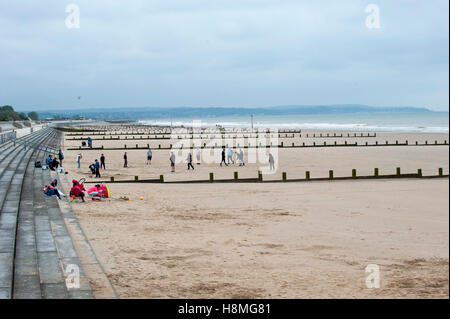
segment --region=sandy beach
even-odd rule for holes
[[[302,184],[228,185],[111,185],[114,198],[101,203],[91,202],[74,204],[78,218],[109,278],[121,298],[398,298],[448,298],[449,270],[448,259],[449,243],[448,222],[448,180],[401,181],[353,182],[333,182]],[[368,289],[365,285],[365,267],[369,264],[379,264],[381,275],[381,289]],[[130,197],[130,202],[118,199],[119,195]]]
[[[71,203],[73,208],[108,277],[121,298],[448,298],[449,278],[448,179],[426,179],[332,181],[303,183],[227,184],[110,184],[113,196],[101,202]],[[334,169],[336,176],[350,176],[354,167],[362,175],[371,175],[376,166],[382,174],[395,174],[395,167],[401,167],[403,173],[414,173],[421,167],[424,175],[436,175],[439,167],[448,175],[449,146],[393,146],[389,147],[289,148],[279,149],[278,168],[275,174],[263,176],[267,180],[281,178],[281,172],[287,172],[289,178],[303,178],[307,169],[315,177],[326,177],[329,169]],[[157,178],[162,173],[168,181],[207,179],[209,172],[214,172],[216,178],[232,178],[234,171],[238,171],[240,177],[256,177],[260,163],[249,164],[244,167],[233,165],[221,167],[216,163],[195,165],[195,171],[187,171],[185,164],[177,165],[176,173],[170,173],[168,150],[154,150],[152,165],[146,165],[146,150],[127,150],[130,168],[123,168],[123,151],[105,151],[107,170],[101,170],[102,180],[116,179]],[[102,154],[97,150],[83,150],[82,170],[76,169],[75,158],[79,151],[65,151],[65,168],[70,178],[94,180],[86,165]],[[379,289],[367,289],[365,267],[375,263],[380,269],[381,285]],[[400,136],[392,134],[382,137],[392,139],[449,139],[447,134],[420,136],[413,134]],[[111,145],[119,145],[123,141],[110,141]],[[65,148],[73,142],[65,140]],[[123,195],[130,201],[122,200]]]

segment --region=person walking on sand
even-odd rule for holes
[[[175,156],[173,152],[171,152],[171,155],[169,159],[170,159],[171,171],[171,172],[175,172]]]
[[[101,177],[100,174],[100,164],[96,158],[95,161],[95,171],[96,177],[95,175],[96,179],[98,176],[99,178]]]
[[[221,158],[220,166],[222,166],[222,163],[224,163],[226,167],[227,166],[229,165],[226,163],[225,148],[224,146],[222,150],[221,156],[222,160]]]
[[[125,152],[123,157],[124,161],[124,166],[122,167],[127,168],[128,167],[127,154],[127,152]]]
[[[187,169],[189,170],[191,167],[194,171],[194,166],[192,164],[192,154],[190,153],[188,153],[187,160]]]
[[[230,164],[230,161],[233,165],[234,163],[233,156],[233,152],[231,148],[229,148],[228,151],[228,164]]]
[[[100,159],[101,167],[102,169],[106,169],[105,164],[105,157],[103,153],[102,152]]]
[[[239,156],[240,158],[240,162],[239,166],[245,166],[244,158],[244,154],[241,148],[240,150]]]
[[[88,137],[87,142],[88,140],[88,147],[91,148],[92,148],[92,141],[91,137]]]
[[[197,165],[200,165],[201,157],[201,152],[199,148],[198,149],[197,147],[196,152]]]
[[[152,156],[152,152],[150,148],[149,147],[147,154],[147,165],[151,164],[149,165],[151,165]]]
[[[272,154],[270,152],[269,154],[269,158],[270,170],[275,170],[274,162],[274,158]]]
[[[60,163],[60,167],[63,167],[63,162],[64,156],[62,151],[60,150],[62,149],[59,149],[58,156]]]
[[[76,162],[77,162],[78,168],[79,170],[80,168],[81,160],[82,156],[80,152],[79,154],[78,152]]]

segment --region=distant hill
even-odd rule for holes
[[[416,113],[433,112],[427,108],[407,107],[377,107],[362,105],[305,105],[303,106],[280,106],[253,108],[239,107],[173,107],[169,108],[159,107],[153,107],[135,108],[131,107],[123,108],[95,108],[75,110],[45,111],[38,112],[40,118],[49,118],[57,116],[62,117],[69,117],[78,116],[87,118],[104,119],[145,119],[190,118],[209,118],[230,116],[269,115],[286,115],[309,114],[340,114],[363,113]]]

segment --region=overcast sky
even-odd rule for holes
[[[32,109],[145,106],[251,106],[327,104],[364,104],[378,106],[416,106],[449,111],[449,0],[330,1],[266,0],[1,0],[0,5],[0,105],[9,104],[18,109]],[[80,28],[66,28],[66,5],[77,4],[80,10]],[[372,2],[379,6],[380,28],[368,28],[366,6]]]

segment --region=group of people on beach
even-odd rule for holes
[[[231,164],[235,164],[234,155],[236,156],[236,161],[238,162],[239,166],[245,166],[244,157],[244,153],[242,149],[240,149],[238,153],[238,151],[233,152],[233,151],[230,147],[227,152],[224,146],[222,149],[220,166],[222,166],[222,164],[226,164],[224,165],[227,166]],[[228,164],[227,162],[228,159]]]
[[[63,152],[59,148],[58,154],[54,155],[50,154],[48,155],[45,161],[45,163],[50,170],[54,171],[59,168],[57,167],[62,167],[63,165],[63,161],[64,157]],[[58,160],[59,158],[59,162]]]
[[[245,166],[244,157],[244,153],[242,149],[238,151],[234,152],[230,147],[227,152],[224,146],[221,153],[221,158],[220,167],[224,163],[226,167],[231,164],[235,164],[237,162],[239,166]],[[189,152],[186,159],[187,165],[187,170],[194,170],[193,161],[193,156],[191,152]],[[175,155],[172,151],[169,159],[172,172],[175,172]],[[199,166],[201,162],[201,152],[198,147],[195,152],[196,156],[196,162]],[[236,156],[236,161],[234,160],[234,156]]]
[[[242,149],[234,151],[230,148],[226,149],[225,147],[222,148],[220,166],[224,165],[228,166],[232,164],[237,164],[240,166],[245,166],[244,153]],[[93,175],[94,173],[96,178],[101,178],[100,169],[106,170],[105,155],[102,153],[100,157],[100,162],[97,158],[89,167]],[[193,164],[194,160],[192,152],[189,152],[186,159],[187,165],[187,170],[194,170],[195,168]],[[176,157],[174,153],[175,152],[171,152],[169,159],[171,170],[171,172],[175,172]],[[153,156],[153,151],[149,148],[146,154],[146,165],[151,165]],[[196,164],[199,165],[201,164],[201,151],[198,147],[195,151],[196,159]],[[128,155],[126,151],[123,156],[123,167],[128,169]],[[273,170],[275,169],[273,154],[269,154],[269,159],[270,169]],[[78,152],[76,160],[79,169],[81,165],[82,154]],[[62,162],[63,157],[59,159]]]

